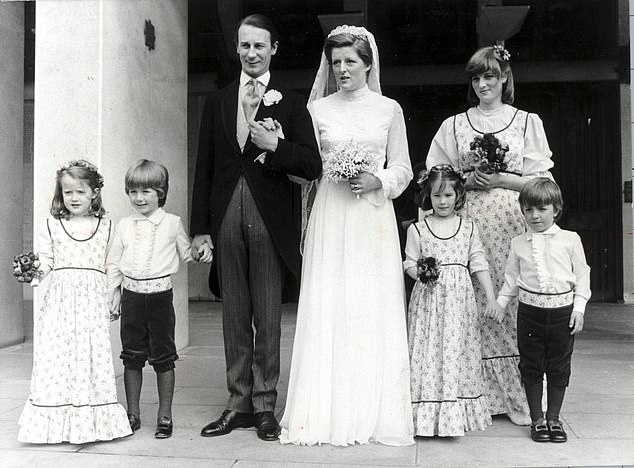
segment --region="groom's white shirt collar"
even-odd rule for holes
[[[260,76],[256,78],[259,83],[262,84],[265,88],[268,87],[271,75],[269,70],[267,72]],[[244,86],[248,81],[252,79],[252,77],[248,75],[243,71],[241,71],[240,78],[240,88],[244,87]]]

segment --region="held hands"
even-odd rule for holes
[[[271,152],[275,152],[278,144],[278,137],[283,138],[283,133],[279,122],[270,118],[266,118],[260,121],[249,120],[248,124],[252,142],[259,148]]]
[[[573,311],[570,318],[569,325],[571,329],[570,335],[575,335],[582,331],[584,323],[584,315],[581,311]]]
[[[358,195],[382,188],[382,183],[380,179],[372,174],[368,172],[360,172],[357,176],[349,179],[349,184],[352,192],[358,196]]]
[[[109,315],[110,321],[114,321],[120,318],[120,308],[121,292],[120,288],[116,288],[108,291]]]
[[[485,314],[484,312],[485,317],[492,319],[498,322],[498,323],[502,321],[504,311],[500,305],[494,300],[488,300],[486,309]]]
[[[211,263],[213,256],[213,244],[210,235],[207,234],[203,235],[198,235],[194,236],[191,246],[191,255],[194,261],[198,262],[207,263]]]

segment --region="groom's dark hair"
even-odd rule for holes
[[[236,44],[238,39],[238,32],[239,28],[243,25],[248,25],[262,29],[266,30],[270,33],[271,45],[272,45],[279,41],[279,37],[276,29],[274,24],[272,20],[266,16],[261,14],[251,14],[242,19],[237,26],[235,32],[235,38]]]

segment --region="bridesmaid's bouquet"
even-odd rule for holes
[[[434,257],[427,257],[423,256],[417,260],[417,272],[419,280],[424,284],[429,284],[432,286],[434,286],[440,275],[441,262]]]
[[[374,172],[376,168],[376,163],[369,153],[363,149],[358,143],[349,142],[340,144],[332,151],[329,158],[325,161],[323,172],[324,177],[330,180],[336,181],[347,180],[356,176],[362,172]]]
[[[13,260],[13,274],[16,278],[18,282],[25,283],[31,283],[34,279],[38,279],[41,273],[39,269],[40,263],[38,254],[31,251],[29,252],[21,253],[15,256]]]
[[[476,136],[470,144],[470,148],[471,166],[489,174],[504,171],[507,169],[506,155],[509,150],[508,144],[500,141],[491,133],[486,133],[481,136]]]

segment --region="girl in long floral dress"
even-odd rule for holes
[[[104,218],[100,191],[103,185],[103,178],[89,161],[74,161],[57,171],[56,186],[51,211],[51,217],[47,219],[38,238],[38,252],[41,263],[39,277],[49,276],[49,284],[34,326],[34,343],[33,366],[29,396],[20,418],[18,440],[30,443],[54,443],[67,442],[78,444],[118,438],[132,434],[125,410],[117,401],[109,331],[109,309],[107,301],[105,267],[106,251],[111,231],[111,221]]]
[[[478,326],[478,313],[470,274],[476,275],[486,294],[488,302],[486,313],[493,316],[497,309],[493,288],[477,227],[473,221],[459,217],[456,213],[465,202],[465,190],[461,175],[448,165],[433,167],[422,179],[421,206],[423,210],[433,209],[433,214],[408,227],[404,266],[407,274],[416,280],[409,305],[408,324],[412,406],[415,432],[416,436],[463,436],[465,431],[484,430],[491,420],[486,400],[483,395],[484,385],[481,364],[480,337]]]
[[[469,100],[475,106],[462,113],[446,118],[432,141],[426,161],[427,168],[440,164],[449,164],[467,174],[466,184],[467,196],[464,212],[479,228],[494,287],[498,291],[504,282],[504,272],[512,238],[525,232],[525,222],[517,201],[519,192],[529,179],[538,176],[552,177],[548,169],[553,168],[552,156],[541,119],[536,115],[513,107],[514,95],[513,76],[509,61],[510,53],[500,46],[480,48],[470,59],[465,69],[470,81]],[[483,318],[480,325],[482,337],[482,362],[485,378],[485,395],[492,415],[505,414],[517,425],[530,425],[527,404],[520,378],[516,331],[516,313],[508,313],[500,323],[489,318]],[[488,133],[507,149],[503,167],[495,170],[479,170],[473,158],[473,148],[476,138],[483,139]],[[487,298],[483,290],[476,283],[475,288],[476,301],[481,309],[486,308]],[[517,305],[515,300],[508,309],[515,312]]]

